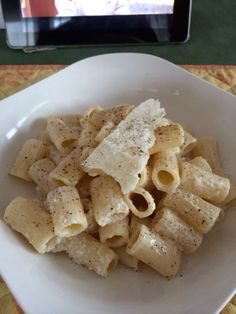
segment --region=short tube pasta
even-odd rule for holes
[[[152,154],[162,151],[179,147],[184,144],[184,131],[181,125],[179,124],[170,124],[170,125],[158,127],[155,131],[155,135],[156,139],[154,146],[149,150],[149,153]]]
[[[79,136],[78,132],[74,130],[65,124],[61,119],[56,118],[52,118],[47,120],[47,131],[50,138],[53,143],[60,152],[64,152],[67,153],[71,151],[75,148]]]
[[[99,227],[99,232],[100,242],[103,243],[107,243],[109,247],[113,248],[120,247],[126,244],[128,240],[129,236],[128,217],[127,217],[122,220],[107,225],[103,227]]]
[[[51,189],[51,187],[48,178],[50,172],[55,168],[55,164],[49,159],[45,158],[37,161],[31,166],[29,170],[29,174],[31,178],[34,182],[41,190],[42,191],[47,194]]]
[[[26,181],[27,181],[31,182],[32,180],[28,173],[30,168],[33,164],[35,162],[45,157],[47,153],[47,149],[45,144],[41,141],[36,139],[28,139],[23,145],[17,157],[13,166],[10,171],[10,175],[17,177]]]
[[[154,200],[151,194],[146,190],[142,188],[138,187],[136,187],[133,191],[128,194],[125,195],[124,198],[129,208],[134,215],[140,218],[144,218],[150,216],[154,211],[156,207]]]
[[[109,135],[112,130],[115,126],[113,122],[111,121],[107,121],[97,134],[96,133],[95,141],[99,143],[102,142],[103,139]]]
[[[180,183],[180,179],[179,172],[178,163],[176,155],[173,151],[170,150],[166,151],[159,152],[154,155],[154,159],[152,175],[152,180],[155,186],[158,190],[163,191],[168,193],[172,193],[177,188]]]
[[[198,139],[197,143],[192,152],[192,157],[201,156],[207,160],[211,167],[213,172],[217,174],[217,175],[224,176],[224,171],[222,167],[218,150],[218,147],[217,142],[215,138],[211,136],[203,136]]]
[[[212,171],[211,167],[207,161],[207,160],[200,156],[198,156],[188,161],[189,163],[194,165],[204,170],[212,173]]]
[[[231,183],[230,185],[230,189],[228,194],[224,201],[223,201],[222,205],[226,207],[227,207],[232,204],[234,204],[234,203],[236,199],[236,185]]]
[[[180,267],[181,261],[181,252],[179,248],[175,244],[172,240],[162,238],[162,237],[155,233],[151,232],[147,226],[143,225],[139,225],[129,239],[127,249],[127,253],[135,257],[154,269],[164,276],[169,277],[176,275]]]
[[[229,179],[217,175],[204,170],[194,165],[187,162],[183,162],[181,166],[181,188],[191,192],[205,199],[215,203],[219,203],[224,201],[229,192],[230,188],[230,183]]]
[[[181,155],[186,155],[190,153],[194,148],[197,142],[197,139],[194,137],[189,133],[185,130],[184,131],[184,142],[180,148],[181,150]]]
[[[201,244],[203,236],[198,232],[194,230],[194,228],[185,223],[182,219],[171,210],[167,208],[163,208],[160,212],[157,213],[157,219],[154,218],[155,223],[152,227],[152,231],[157,233],[165,238],[168,238],[172,240],[180,246],[184,252],[189,253],[194,252]]]
[[[138,270],[139,264],[139,260],[133,256],[129,255],[127,252],[127,247],[126,245],[124,246],[115,248],[114,250],[116,254],[117,254],[119,258],[119,262],[126,266],[135,270],[136,271]]]
[[[49,177],[49,181],[55,186],[61,186],[65,185],[76,186],[79,181],[83,176],[84,175],[84,171],[80,168],[80,160],[81,150],[80,148],[76,148],[61,161],[54,170],[50,173]]]
[[[129,210],[128,206],[124,200],[121,191],[119,184],[111,177],[107,176],[99,176],[92,180],[90,187],[91,187],[91,198],[94,210],[95,218],[99,226],[104,226],[108,224],[114,223],[125,218],[129,214]]]
[[[106,277],[110,272],[116,268],[118,261],[118,257],[113,250],[108,247],[106,243],[100,243],[96,238],[84,232],[83,233],[70,239],[66,246],[66,251],[70,257],[75,263],[86,266],[89,270],[93,270],[99,275]]]
[[[48,154],[47,152],[47,157],[51,160],[57,165],[68,155],[65,153],[63,153],[58,150],[55,145],[51,143],[52,144],[47,144],[47,148]]]
[[[74,236],[84,231],[87,227],[87,221],[79,195],[75,187],[69,186],[64,186],[56,189],[50,192],[47,196],[47,205],[51,213],[55,232],[55,234],[61,237],[69,237]]]
[[[51,251],[54,248],[58,241],[58,239],[53,231],[53,225],[51,215],[42,208],[40,207],[38,203],[32,200],[21,197],[16,197],[7,207],[4,214],[4,219],[11,227],[13,229],[22,234],[37,251],[41,254]]]
[[[167,207],[177,212],[180,217],[187,223],[193,227],[197,232],[204,234],[210,231],[218,219],[221,212],[220,208],[209,203],[209,202],[205,201],[198,196],[190,192],[181,189],[177,189],[173,194],[167,194],[163,201],[163,206]]]
[[[149,165],[148,165],[144,168],[143,172],[141,172],[139,176],[140,178],[138,182],[137,187],[139,187],[144,188],[148,190],[152,190],[154,189],[154,185],[152,179],[152,167]]]

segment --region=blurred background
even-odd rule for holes
[[[136,52],[147,53],[159,56],[178,64],[236,64],[236,0],[193,0],[191,28],[191,35],[190,39],[186,44],[170,45],[129,45],[82,47],[72,48],[66,48],[49,51],[27,54],[21,51],[10,50],[6,44],[4,30],[0,29],[0,64],[25,64],[29,63],[34,64],[70,64],[76,61],[93,55],[116,52]],[[24,0],[25,9],[27,9],[26,2],[29,0]],[[2,18],[0,24],[3,28]]]

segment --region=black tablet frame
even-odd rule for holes
[[[57,17],[46,17],[24,18],[22,16],[19,0],[2,0],[3,12],[5,21],[7,42],[10,47],[16,49],[42,47],[58,47],[88,45],[115,44],[123,44],[180,43],[186,42],[189,38],[192,0],[175,0],[173,14],[147,15],[131,15],[127,16],[123,15],[116,16],[76,17],[67,18]],[[55,28],[54,24],[62,26]],[[165,25],[160,27],[161,23]]]

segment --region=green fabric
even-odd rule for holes
[[[70,64],[84,58],[100,54],[116,52],[134,52],[147,53],[159,56],[178,64],[220,64],[231,65],[236,64],[236,0],[193,0],[193,7],[191,29],[191,36],[189,42],[185,44],[160,46],[156,45],[146,45],[134,46],[128,45],[108,47],[97,47],[63,48],[54,50],[27,54],[21,51],[11,50],[6,46],[4,32],[0,30],[0,64]]]

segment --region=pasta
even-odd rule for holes
[[[93,107],[84,114],[66,115],[59,114],[48,117],[46,128],[39,133],[38,139],[29,139],[23,145],[9,174],[24,180],[35,183],[36,197],[32,200],[20,196],[11,201],[5,210],[4,219],[11,228],[24,236],[40,254],[63,252],[76,263],[82,265],[104,277],[114,270],[119,262],[134,270],[138,270],[139,266],[144,263],[166,277],[176,276],[180,268],[183,255],[193,253],[202,243],[204,234],[208,233],[217,222],[221,223],[228,207],[236,201],[236,185],[225,176],[220,162],[216,140],[212,137],[195,138],[179,124],[165,118],[165,109],[161,108],[158,100],[150,99],[136,107],[124,104],[106,110],[99,106]]]
[[[119,262],[120,262],[124,265],[137,271],[139,266],[139,260],[133,256],[129,255],[127,252],[127,246],[123,246],[119,247],[114,249],[114,250],[116,254],[117,254],[119,258]]]
[[[93,270],[98,274],[105,277],[117,266],[118,261],[118,257],[113,250],[110,249],[105,243],[101,243],[96,239],[92,236],[86,233],[83,233],[79,235],[70,239],[67,243],[65,247],[68,254],[73,260],[77,264],[85,265],[88,269]]]
[[[154,189],[154,185],[152,179],[152,167],[149,165],[148,164],[140,174],[139,176],[140,178],[137,184],[137,187],[140,187],[148,190],[152,190]]]
[[[10,175],[15,176],[26,181],[32,181],[32,180],[28,173],[30,168],[33,164],[35,162],[38,160],[42,159],[46,156],[47,150],[46,146],[42,141],[35,139],[30,139],[25,142],[20,151],[17,157],[13,166],[10,171]]]
[[[224,176],[224,171],[221,164],[220,157],[218,151],[218,146],[215,138],[210,136],[204,136],[200,138],[199,138],[196,145],[193,150],[192,153],[193,157],[200,156],[201,156],[207,160],[211,167],[213,172],[217,174],[217,175]]]
[[[47,120],[47,131],[50,138],[52,142],[60,152],[65,153],[72,151],[75,147],[79,136],[78,132],[67,126],[63,120],[56,118],[52,118]]]
[[[46,159],[41,159],[37,161],[30,167],[29,171],[29,175],[31,178],[40,189],[46,194],[53,188],[50,184],[50,183],[48,179],[49,174],[54,170],[55,166],[55,165],[50,159],[44,158]]]
[[[87,221],[87,227],[84,231],[94,236],[98,236],[99,228],[96,222],[95,215],[94,216],[94,211],[92,203],[90,199],[82,199],[82,202],[84,210],[86,215]]]
[[[134,232],[129,239],[127,249],[127,253],[135,257],[156,270],[157,271],[164,276],[169,277],[176,275],[180,267],[181,259],[181,252],[172,240],[165,239],[161,237],[157,234],[150,231],[150,229],[146,226],[141,224],[137,226]]]
[[[156,207],[155,204],[154,200],[151,194],[146,190],[142,188],[138,187],[137,187],[130,193],[126,195],[125,196],[125,200],[131,211],[134,215],[140,218],[142,218],[150,216],[154,211]]]
[[[65,185],[76,186],[79,181],[83,176],[85,172],[81,169],[80,164],[81,149],[80,148],[76,148],[61,161],[54,170],[50,172],[49,179],[50,183],[57,187]]]
[[[153,225],[151,230],[159,234],[164,237],[172,240],[180,246],[185,253],[191,253],[195,251],[200,245],[202,241],[202,235],[187,224],[171,210],[167,208],[163,208],[160,212],[157,213],[157,217],[153,219]]]
[[[104,226],[108,224],[114,223],[125,218],[129,213],[129,209],[123,198],[119,185],[114,179],[108,176],[100,176],[96,178],[91,182],[91,198],[94,210],[95,218],[99,226]]]
[[[207,161],[207,160],[200,156],[198,156],[188,161],[189,163],[194,165],[204,170],[212,173],[212,171],[211,167]]]
[[[155,131],[155,133],[156,141],[154,145],[149,151],[150,155],[158,152],[167,150],[182,146],[184,143],[184,131],[181,125],[179,124],[170,124],[170,125],[158,127]]]
[[[189,133],[185,130],[184,131],[184,142],[180,148],[181,150],[181,155],[186,155],[190,153],[194,148],[197,142],[197,139],[194,137]]]
[[[109,247],[113,248],[118,247],[120,247],[126,244],[128,240],[129,236],[128,220],[128,216],[122,220],[118,221],[114,223],[108,224],[103,227],[99,227],[99,235],[101,243],[107,243]]]
[[[152,175],[152,180],[154,184],[157,189],[166,192],[171,193],[176,190],[176,189],[180,183],[180,180],[178,164],[177,158],[175,152],[174,152],[170,150],[165,150],[167,151],[162,151],[155,154],[154,157],[154,161]]]
[[[75,187],[69,186],[64,186],[56,189],[48,193],[47,198],[47,204],[52,216],[53,225],[54,225],[55,234],[61,237],[68,237],[76,235],[84,231],[87,227],[87,221],[79,195]]]
[[[215,206],[210,203],[205,201],[198,196],[189,192],[179,189],[177,189],[174,193],[166,195],[163,201],[163,205],[177,212],[181,216],[183,220],[194,228],[200,233],[205,233],[209,232],[217,220],[221,211],[219,207]]]
[[[33,246],[40,254],[47,252],[53,249],[57,243],[58,239],[55,234],[53,230],[53,225],[51,215],[41,208],[38,203],[32,200],[21,197],[17,197],[9,204],[5,211],[4,215],[4,219],[11,227],[13,229],[22,234]]]
[[[183,162],[181,166],[181,188],[189,191],[207,200],[217,203],[223,202],[227,196],[229,192],[230,188],[230,182],[227,178],[219,176],[196,166],[187,162]]]
[[[47,157],[51,160],[57,165],[67,156],[67,154],[59,151],[54,144],[50,143],[48,144],[47,145]]]

